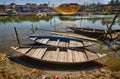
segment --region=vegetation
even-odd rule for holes
[[[120,0],[112,0],[108,3],[113,6],[120,5]]]
[[[42,17],[34,16],[1,16],[0,18],[0,22],[4,22],[2,23],[9,22],[19,22],[26,21],[35,22],[39,22],[41,20],[50,21],[48,20],[52,19],[52,16],[40,16]]]

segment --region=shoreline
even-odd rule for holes
[[[54,79],[54,78],[56,75],[60,77],[62,79],[97,79],[95,78],[100,79],[119,79],[120,77],[120,71],[111,71],[106,67],[95,69],[87,71],[62,71],[43,70],[32,68],[24,66],[20,64],[15,63],[11,61],[7,58],[5,54],[1,54],[0,52],[0,62],[1,60],[0,67],[0,78],[4,79],[3,78],[9,79],[10,78],[14,79],[19,78],[25,79],[24,78],[32,79],[30,78],[34,79],[42,77],[42,75],[45,75],[47,79]]]
[[[115,15],[113,14],[103,14],[105,13],[101,14],[88,14],[90,13],[87,14],[79,13],[71,14],[73,15],[67,14],[69,15],[59,13],[57,12],[58,13],[50,12],[46,13],[48,12],[42,12],[40,13],[44,14],[51,16],[78,16],[91,15]],[[36,17],[38,13],[39,15],[39,13],[27,12],[25,13],[18,13],[14,14],[13,12],[13,14],[1,13],[0,12],[0,16],[12,16],[10,15],[14,16],[18,16],[16,15],[20,16],[23,15],[24,17],[24,15],[29,16],[36,15]]]

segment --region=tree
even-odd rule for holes
[[[115,5],[119,5],[120,4],[120,0],[112,0],[108,3],[113,6]]]
[[[110,26],[107,25],[108,31],[109,37],[110,35],[111,40],[113,40],[112,35],[112,27],[115,22],[115,21],[119,15],[120,13],[120,9],[119,9],[114,18],[113,19],[113,20]]]
[[[11,5],[11,9],[14,11],[16,7],[16,4],[14,3],[9,4]]]

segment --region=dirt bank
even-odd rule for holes
[[[106,67],[98,69],[91,70],[87,71],[76,71],[78,72],[74,71],[52,71],[40,70],[32,68],[30,68],[23,66],[19,64],[17,64],[11,61],[7,58],[5,54],[0,54],[0,79],[40,79],[44,74],[46,77],[46,79],[54,79],[56,75],[60,77],[62,79],[120,79],[120,71],[113,71],[113,72],[111,71]]]

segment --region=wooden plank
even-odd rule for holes
[[[69,43],[69,47],[75,47],[75,45],[71,43],[73,42],[70,40]]]
[[[46,51],[48,49],[46,48],[41,48],[41,50],[37,56],[35,57],[41,59]]]
[[[93,60],[99,57],[96,55],[96,54],[89,51],[85,50],[86,53],[89,59],[89,60]]]
[[[60,55],[61,59],[60,61],[62,62],[66,62],[64,61],[65,59],[65,52],[64,51],[60,51],[61,55],[60,53],[61,57]]]
[[[74,60],[75,58],[74,62],[80,62],[81,60],[80,61],[79,51],[74,51],[73,55],[74,53]]]
[[[52,45],[56,45],[56,41],[50,41],[46,44]]]
[[[89,38],[89,37],[78,34],[72,33],[63,33],[55,32],[51,32],[51,34],[59,35],[64,36],[73,37],[83,39],[94,41],[97,41],[97,39],[93,38]]]
[[[79,57],[81,62],[86,61],[87,61],[87,59],[84,52],[79,51],[79,53],[78,51]]]
[[[27,48],[19,48],[15,50],[19,52],[20,52],[24,54],[25,54],[32,49],[29,47]]]
[[[84,46],[91,45],[93,44],[90,42],[83,42],[84,44]]]
[[[32,38],[28,38],[34,41],[37,39],[34,37],[30,37]]]
[[[36,58],[36,57],[39,53],[41,50],[41,48],[36,48],[36,50],[35,50],[33,55],[32,53],[32,57]]]
[[[47,51],[42,59],[45,60],[49,60],[51,53],[51,51]]]
[[[59,62],[63,60],[61,60],[62,56],[61,58],[61,52],[59,50],[57,61],[59,61]]]
[[[68,47],[69,45],[69,43],[67,42],[65,42],[65,47]]]
[[[67,55],[68,55],[66,50],[64,53],[64,62],[67,62]]]
[[[98,58],[100,58],[106,56],[108,54],[106,54],[94,53],[97,54]]]
[[[44,40],[40,43],[47,44],[47,41],[48,43],[49,39],[42,39]]]
[[[55,45],[55,46],[59,46],[58,45],[60,41],[59,39],[58,39]]]
[[[47,44],[51,45],[58,46],[60,40],[59,39],[56,41],[49,41]]]
[[[73,62],[76,62],[75,53],[75,51],[72,51],[72,58]]]
[[[32,49],[30,48],[25,48],[21,53],[25,54],[30,50]]]
[[[58,54],[59,52],[59,48],[56,49],[58,50],[51,52],[53,53],[53,57],[50,59],[53,61],[57,61]]]
[[[52,51],[49,58],[51,58],[48,60],[55,61],[56,61],[57,56],[57,52],[56,51]]]
[[[35,41],[41,43],[44,39],[38,39]]]
[[[71,40],[69,42],[69,47],[75,47],[82,46],[84,45],[80,42],[75,41]]]
[[[33,57],[31,55],[35,53],[33,52],[37,49],[36,48],[32,48],[26,55],[31,56],[29,57]]]
[[[53,51],[48,51],[46,52],[50,55],[46,58],[46,60],[51,61],[51,60],[52,56],[51,58],[52,54]]]
[[[65,47],[65,42],[61,42],[61,40],[58,45],[58,46]]]
[[[53,51],[55,50],[51,51],[47,51],[44,57],[43,56],[43,60],[54,61],[58,61],[56,60],[58,56],[57,57],[58,53],[58,52],[55,51],[57,50]]]
[[[68,49],[67,52],[67,56],[68,54],[67,58],[67,62],[73,62],[72,55],[72,50]]]

